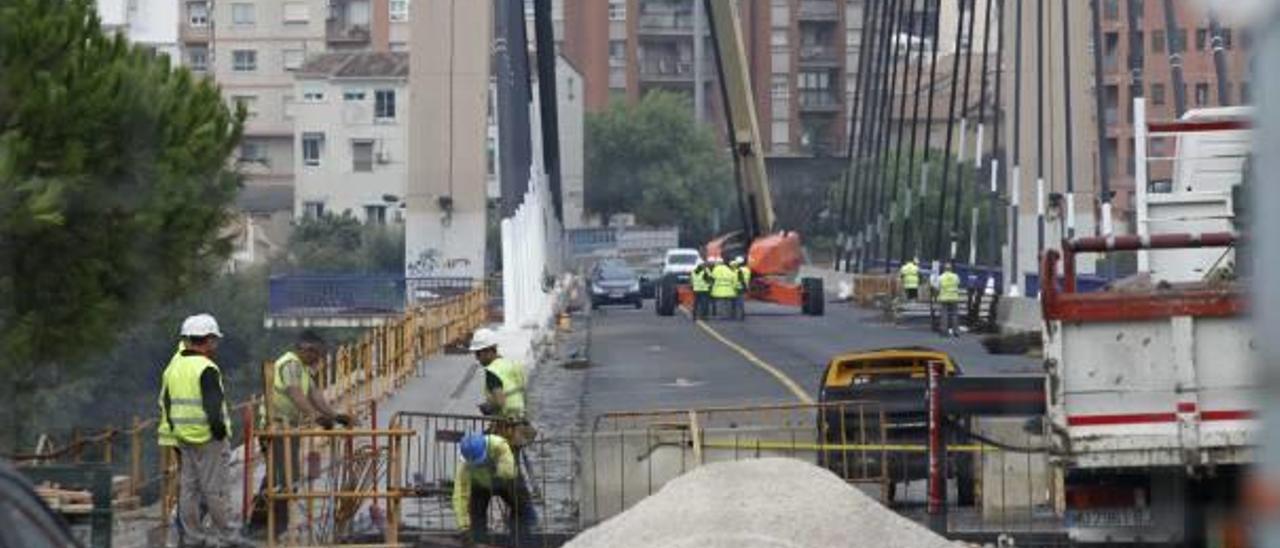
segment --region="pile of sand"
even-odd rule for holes
[[[890,510],[822,468],[793,459],[773,458],[705,465],[668,483],[659,491],[627,511],[579,535],[564,548],[841,548],[950,548],[955,546],[944,538]]]

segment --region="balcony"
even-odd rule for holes
[[[369,42],[371,37],[370,31],[370,27],[367,23],[363,24],[351,24],[336,18],[331,18],[326,23],[326,39],[329,44],[359,44]]]
[[[645,34],[670,35],[692,35],[693,27],[693,17],[692,13],[680,11],[666,11],[644,13],[639,16],[638,24],[639,32]]]
[[[210,28],[207,23],[202,25],[194,25],[189,21],[185,21],[180,27],[180,38],[183,43],[193,43],[208,42],[211,37]]]
[[[644,80],[672,82],[679,81],[692,81],[694,73],[692,60],[685,60],[673,58],[660,58],[658,59],[646,59],[642,61],[639,68],[640,78]]]
[[[838,95],[833,90],[811,89],[807,90],[803,89],[799,91],[797,98],[798,105],[801,111],[814,113],[829,112],[838,112],[842,109],[842,104]]]
[[[838,21],[839,15],[836,0],[801,0],[797,15],[798,20],[803,21]]]
[[[805,66],[826,67],[839,67],[839,55],[835,48],[827,46],[805,45],[800,48],[799,55],[800,64]]]

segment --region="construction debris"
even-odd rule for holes
[[[795,459],[770,458],[705,465],[676,479],[629,510],[579,535],[565,548],[717,548],[801,548],[888,548],[947,548],[958,546],[920,525],[902,517],[823,469]]]

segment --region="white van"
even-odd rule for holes
[[[699,250],[691,248],[675,248],[667,251],[664,258],[662,273],[664,276],[670,274],[675,275],[678,281],[682,283],[688,281],[690,274],[698,262],[701,258]]]

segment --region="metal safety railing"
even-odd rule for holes
[[[365,330],[359,338],[333,348],[314,373],[319,387],[335,408],[348,410],[375,425],[376,404],[421,371],[427,357],[443,353],[448,345],[460,342],[486,321],[488,300],[483,284],[472,283],[467,290],[411,308],[394,321]],[[118,504],[148,504],[159,501],[162,515],[169,516],[177,497],[177,460],[171,451],[156,444],[156,419],[135,417],[128,425],[89,429],[75,428],[63,433],[42,435],[33,451],[4,456],[22,467],[50,464],[107,463],[122,480],[115,495]],[[297,432],[256,432],[260,396],[255,396],[232,407],[233,445],[242,448],[231,464],[244,469],[244,513],[249,513],[248,499],[257,484],[252,478],[254,461],[264,462],[252,440],[257,437],[333,438],[333,434]],[[381,460],[390,462],[385,454],[391,434],[356,431],[345,435],[383,438]],[[347,462],[354,458],[345,454],[334,462]],[[318,444],[304,453],[308,455],[323,447]]]

